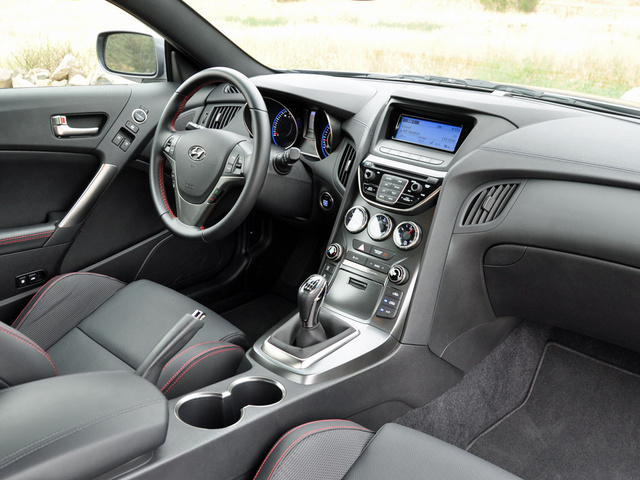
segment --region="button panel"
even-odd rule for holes
[[[387,287],[379,305],[378,306],[376,315],[381,318],[391,319],[395,318],[400,307],[404,293],[400,290],[392,287]]]
[[[442,179],[433,176],[423,177],[418,177],[408,172],[400,174],[376,167],[371,161],[364,161],[361,166],[359,173],[360,177],[361,193],[365,199],[384,205],[392,206],[399,209],[409,209],[427,200],[442,184]],[[370,172],[366,177],[365,172]]]

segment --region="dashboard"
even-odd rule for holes
[[[552,323],[632,348],[640,349],[625,333],[629,327],[612,328],[577,305],[586,304],[580,293],[543,289],[546,277],[562,284],[562,280],[545,271],[524,270],[518,283],[499,273],[529,251],[537,253],[532,265],[542,265],[557,253],[570,254],[580,268],[594,259],[640,269],[640,252],[622,247],[640,235],[627,211],[640,195],[640,146],[632,140],[640,135],[640,124],[637,120],[491,93],[366,79],[350,79],[311,74],[275,74],[252,79],[265,97],[272,128],[272,154],[297,147],[302,157],[288,176],[271,170],[265,185],[267,210],[331,230],[327,253],[320,268],[330,284],[327,309],[348,319],[365,331],[384,332],[385,337],[364,334],[352,341],[360,353],[390,340],[425,346],[463,371],[472,367],[512,329],[514,318],[526,318],[528,314],[504,297],[513,285],[530,292],[539,304],[564,305],[556,312],[544,312]],[[235,113],[224,128],[247,134],[252,125],[241,96],[215,88],[183,115],[188,119],[202,119],[208,108],[234,107]],[[311,369],[318,379],[346,359],[325,359]],[[628,192],[635,201],[612,205],[613,192]],[[598,224],[608,224],[611,235],[593,231]],[[583,292],[594,291],[591,285],[583,285]],[[304,211],[291,205],[309,204]]]

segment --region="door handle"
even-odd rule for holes
[[[61,137],[81,136],[92,135],[96,135],[99,131],[99,127],[87,127],[83,128],[71,127],[67,124],[67,120],[66,116],[62,115],[58,115],[53,117],[52,118],[53,128],[56,136]]]

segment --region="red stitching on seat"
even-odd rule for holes
[[[56,230],[50,230],[52,231],[41,232],[25,235],[3,238],[5,239],[0,239],[0,245],[4,245],[21,242],[51,237]]]
[[[269,452],[262,463],[255,476],[254,480],[257,478],[260,472],[270,456],[273,452],[284,439],[297,430],[306,426],[318,423],[330,422],[341,421],[345,422],[352,423],[357,426],[355,423],[348,420],[334,419],[325,419],[323,420],[313,421],[298,426],[290,430],[282,436]]]
[[[18,330],[28,316],[48,291],[57,283],[64,278],[75,275],[89,275],[116,280],[112,277],[100,274],[89,272],[74,272],[55,277],[48,282],[39,289],[27,305],[26,305],[11,326],[17,330]],[[16,324],[24,312],[31,304],[31,307],[17,325]]]
[[[163,202],[166,209],[170,214],[173,218],[177,218],[171,209],[169,205],[165,190],[164,179],[164,165],[165,161],[164,159],[160,162],[159,171],[159,185]]]
[[[57,377],[58,373],[57,370],[53,362],[47,353],[39,346],[29,339],[22,338],[7,330],[2,326],[0,326],[0,331],[3,332],[33,348],[44,356],[48,361],[51,365],[54,371],[54,373]]]
[[[228,348],[224,347],[215,347],[212,349],[207,350],[193,357],[179,370],[173,376],[160,390],[166,395],[178,382],[188,371],[204,359],[214,355],[218,353],[222,353],[230,351],[238,350],[244,352],[242,348],[234,345]],[[201,358],[200,358],[188,367],[166,390],[164,390],[173,380],[180,372],[180,370],[184,369],[186,365],[188,365],[190,361],[205,353],[210,350],[217,350]],[[226,348],[222,350],[218,350],[221,348]]]
[[[231,344],[227,344],[226,342],[218,341],[210,341],[208,342],[203,342],[192,346],[174,356],[163,368],[163,370],[167,368],[171,363],[179,357],[183,355],[183,354],[196,347],[208,344],[217,343],[225,343],[225,346],[231,346]],[[201,352],[201,354],[203,353],[205,352]]]
[[[183,112],[187,102],[201,89],[206,86],[216,83],[221,83],[221,80],[212,80],[201,85],[197,87],[190,93],[184,98],[181,104],[172,120],[170,125],[171,129],[175,132],[176,131],[175,127],[175,123],[182,112]]]
[[[267,479],[270,480],[279,464],[291,449],[304,438],[316,433],[337,429],[356,430],[371,433],[371,430],[367,429],[356,424],[353,426],[348,426],[344,425],[325,427],[308,432],[302,435],[293,442],[282,454],[273,467]],[[284,438],[297,429],[317,422],[311,422],[292,430],[283,436],[276,444],[269,453],[253,479],[256,480],[262,468],[271,454]],[[334,420],[324,420],[320,422],[332,421],[336,421]]]

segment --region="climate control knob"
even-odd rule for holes
[[[343,249],[341,245],[337,243],[331,243],[327,248],[325,254],[327,259],[331,261],[337,261],[341,258],[343,253]]]
[[[409,278],[409,273],[407,269],[402,265],[396,264],[391,267],[388,274],[389,281],[395,284],[400,285],[405,283]]]

